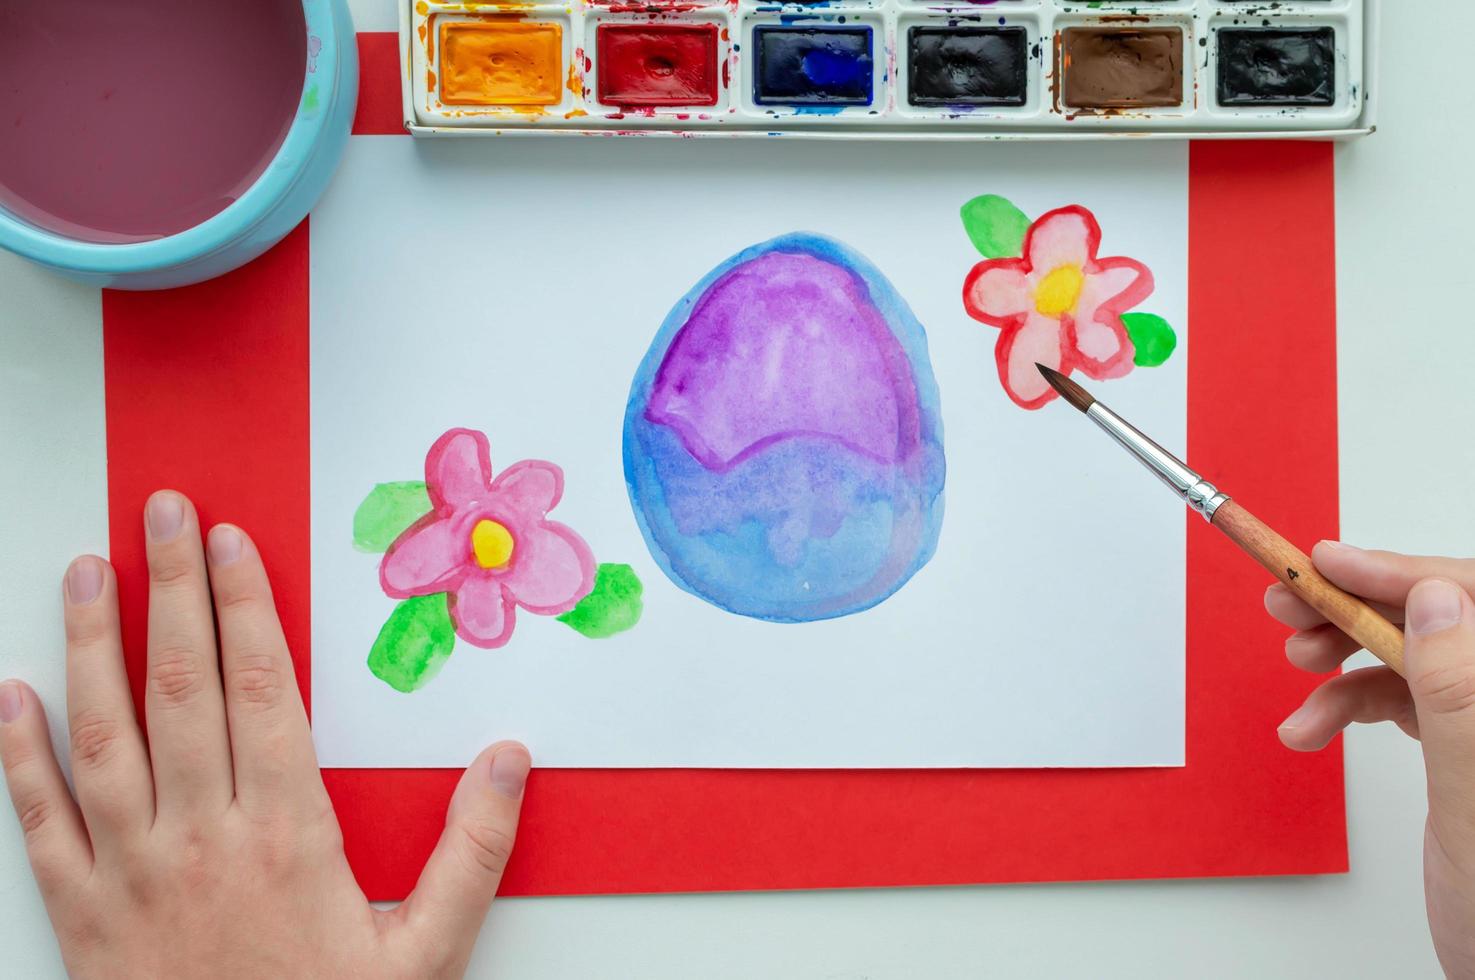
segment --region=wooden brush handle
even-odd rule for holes
[[[1296,595],[1402,676],[1404,672],[1404,633],[1362,600],[1338,588],[1315,569],[1309,557],[1232,499],[1218,507],[1212,522],[1243,550],[1255,559]]]

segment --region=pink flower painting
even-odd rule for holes
[[[539,615],[557,615],[569,611],[592,589],[596,567],[593,553],[583,539],[566,525],[547,519],[563,494],[563,472],[556,464],[535,460],[522,460],[493,476],[488,439],[482,432],[453,428],[432,444],[426,459],[426,485],[432,510],[404,531],[387,549],[380,567],[380,583],[387,596],[400,599],[448,592],[449,610],[458,637],[481,648],[502,647],[512,636],[518,607]]]
[[[1068,375],[1077,369],[1098,380],[1121,378],[1139,364],[1156,364],[1167,358],[1143,360],[1162,352],[1139,352],[1125,315],[1149,297],[1155,287],[1152,273],[1144,264],[1132,258],[1099,256],[1102,232],[1092,212],[1077,204],[1048,212],[1031,223],[1021,213],[1016,220],[1028,224],[1015,252],[977,263],[965,280],[963,303],[970,316],[1001,331],[994,351],[1000,380],[1010,399],[1025,409],[1038,409],[1057,396],[1035,368],[1038,362]],[[1139,322],[1154,348],[1162,348],[1162,331],[1172,332],[1159,317],[1141,316]],[[997,221],[1001,199],[990,198],[991,219]],[[997,230],[992,237],[974,235],[987,246],[998,239]]]
[[[522,460],[494,474],[488,438],[480,431],[458,428],[446,432],[430,446],[425,462],[425,479],[377,483],[358,506],[353,519],[354,548],[379,555],[379,585],[386,595],[399,601],[373,643],[367,662],[372,674],[403,694],[418,690],[439,674],[459,639],[480,648],[499,648],[510,642],[520,610],[552,618],[590,639],[609,639],[635,626],[643,611],[643,585],[632,566],[619,563],[596,564],[590,546],[567,525],[548,518],[563,496],[563,470],[542,460]]]

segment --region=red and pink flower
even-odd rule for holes
[[[1001,381],[1010,398],[1025,409],[1037,409],[1057,396],[1035,367],[1038,362],[1068,375],[1077,368],[1096,380],[1125,376],[1134,366],[1134,347],[1121,317],[1153,293],[1153,275],[1143,263],[1124,257],[1097,257],[1102,232],[1092,212],[1078,205],[1050,211],[1034,222],[1025,235],[1021,257],[987,260],[975,266],[965,281],[963,297],[966,310],[973,318],[1002,330],[995,351]]]
[[[529,459],[514,464],[493,478],[488,440],[482,432],[453,428],[435,442],[426,456],[426,486],[433,509],[401,534],[388,548],[380,567],[381,588],[394,599],[448,592],[448,608],[458,636],[484,649],[500,647],[512,636],[517,606],[539,615],[558,615],[571,609],[594,587],[595,561],[590,548],[571,528],[546,518],[559,502],[563,487],[562,469],[551,463]]]

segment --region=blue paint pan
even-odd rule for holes
[[[754,101],[760,105],[779,105],[800,107],[870,105],[873,100],[873,32],[870,26],[830,27],[761,25],[754,28],[754,44],[756,48],[756,69],[754,77]]]

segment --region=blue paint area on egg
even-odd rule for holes
[[[635,375],[625,415],[623,442],[625,476],[635,516],[653,557],[675,584],[727,611],[775,622],[805,622],[847,615],[873,607],[905,584],[933,556],[941,529],[945,467],[939,401],[923,328],[882,273],[859,254],[833,239],[801,232],[750,247],[717,267],[680,300],[665,320]]]

